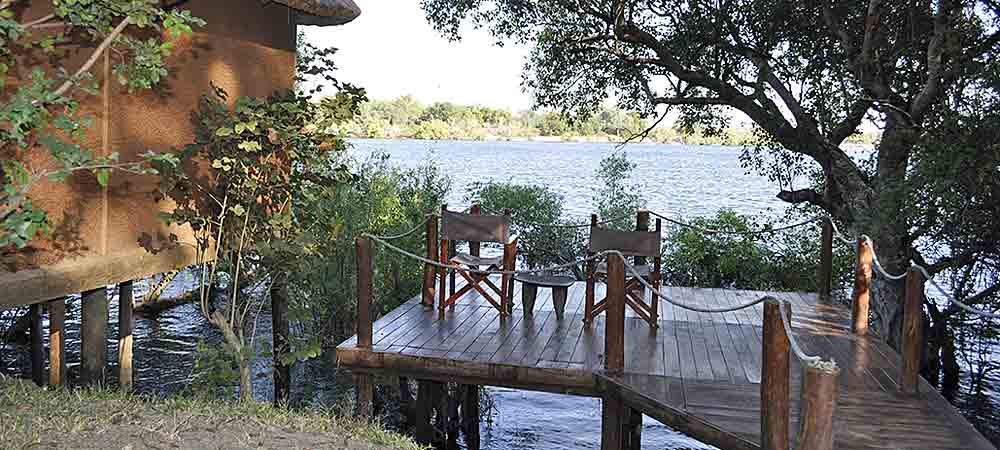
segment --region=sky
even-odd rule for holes
[[[424,104],[440,101],[508,108],[514,112],[531,107],[531,97],[521,89],[522,70],[529,52],[528,47],[508,45],[499,48],[487,31],[466,28],[461,42],[450,42],[439,34],[426,20],[417,0],[358,0],[363,13],[351,23],[335,27],[302,27],[307,40],[319,47],[335,47],[339,49],[334,60],[339,69],[338,79],[366,88],[370,99],[386,100],[410,93]]]

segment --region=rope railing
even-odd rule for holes
[[[486,270],[450,264],[446,264],[411,252],[394,245],[381,237],[364,232],[361,236],[369,238],[398,253],[429,265],[443,269],[481,275],[524,275],[551,272],[561,269],[565,269],[578,266],[580,264],[595,260],[611,252],[617,252],[613,250],[597,253],[589,257],[562,264],[538,269],[520,270]]]
[[[896,281],[904,279],[906,276],[906,272],[896,275],[889,273],[880,262],[875,251],[874,244],[871,238],[864,234],[861,238],[865,245],[869,246],[871,252],[873,265],[880,274],[888,279]]]
[[[670,223],[701,232],[705,234],[718,234],[733,235],[754,236],[764,234],[768,234],[795,228],[815,223],[823,219],[822,217],[814,217],[797,223],[776,227],[770,227],[757,230],[744,231],[732,230],[724,230],[708,228],[703,227],[678,220],[650,210],[650,214],[660,218]]]
[[[836,224],[836,221],[829,219],[829,223],[831,224],[833,235],[837,240],[850,247],[853,248],[855,244],[855,242],[845,237],[840,231]]]
[[[948,292],[934,280],[930,273],[923,267],[911,261],[911,266],[920,272],[931,285],[936,288],[940,294],[944,296],[960,308],[972,314],[987,318],[994,319],[1000,318],[1000,314],[988,312],[971,306],[960,301],[952,294]]]
[[[411,229],[403,233],[394,235],[384,236],[367,235],[372,237],[376,237],[384,241],[401,239],[409,236],[424,228],[428,222],[432,218],[437,217],[437,215],[432,213],[433,214],[426,214],[424,220]]]
[[[798,359],[805,365],[828,371],[832,371],[836,369],[837,365],[835,360],[831,359],[825,361],[819,356],[809,355],[804,352],[797,340],[796,336],[792,331],[786,311],[786,307],[790,309],[791,305],[787,300],[780,300],[779,303],[781,312],[780,315],[785,333],[788,338],[791,349]]]

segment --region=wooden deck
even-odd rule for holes
[[[373,350],[355,348],[356,336],[339,345],[336,355],[341,366],[356,370],[405,375],[425,379],[520,388],[594,396],[615,395],[635,409],[700,440],[727,449],[756,449],[760,441],[760,405],[762,305],[725,314],[696,313],[660,301],[660,329],[654,330],[628,309],[625,317],[625,372],[617,375],[603,374],[604,314],[589,327],[582,324],[584,285],[581,281],[570,288],[564,320],[556,320],[549,288],[539,290],[534,314],[526,315],[518,308],[502,323],[493,307],[470,293],[439,320],[437,311],[423,308],[416,297],[374,322]],[[818,302],[816,294],[663,287],[665,294],[688,303],[715,307],[740,304],[769,294],[793,304],[793,329],[807,353],[834,358],[841,368],[840,393],[835,417],[836,449],[994,449],[951,405],[923,380],[917,397],[898,393],[899,356],[876,337],[858,337],[850,333],[848,307]],[[792,357],[792,434],[797,433],[799,365]],[[520,307],[519,283],[513,298]],[[602,298],[604,285],[598,285],[598,298]]]

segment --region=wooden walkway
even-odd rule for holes
[[[627,309],[625,328],[625,371],[614,376],[603,372],[604,314],[589,327],[582,324],[584,282],[571,287],[563,320],[556,319],[549,289],[540,289],[534,313],[527,315],[518,308],[502,323],[493,307],[473,294],[464,298],[439,321],[438,312],[421,306],[418,296],[374,322],[373,349],[356,348],[356,336],[338,345],[337,356],[340,366],[361,371],[406,375],[421,379],[501,386],[593,396],[616,395],[630,407],[705,442],[726,449],[757,449],[760,444],[760,387],[762,358],[761,329],[763,305],[723,314],[697,313],[660,302],[660,329],[654,330]],[[850,310],[844,306],[818,302],[816,294],[663,287],[663,293],[686,303],[712,307],[731,306],[768,295],[791,302],[793,311],[792,327],[806,353],[834,358],[841,368],[839,397],[835,417],[835,447],[845,449],[994,449],[950,404],[922,379],[918,396],[902,395],[897,388],[900,357],[876,337],[859,337],[850,333]],[[792,356],[792,438],[797,431],[800,366]],[[519,307],[521,284],[516,284],[514,298]],[[602,298],[604,285],[598,285],[597,298]]]

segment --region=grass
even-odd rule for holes
[[[107,449],[179,448],[196,450],[241,449],[247,448],[278,449],[359,448],[417,450],[423,448],[404,436],[386,431],[377,424],[358,420],[329,409],[289,409],[276,407],[268,403],[252,402],[245,403],[184,397],[161,399],[96,388],[45,390],[26,381],[0,378],[0,448],[14,450],[44,448]]]

